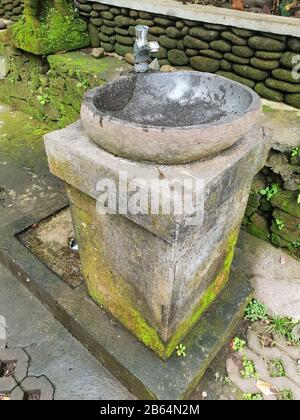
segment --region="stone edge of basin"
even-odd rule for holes
[[[223,79],[225,83],[241,87],[248,92],[253,101],[243,114],[231,115],[217,122],[197,125],[177,127],[166,127],[140,124],[113,117],[101,111],[95,106],[94,101],[96,94],[116,81],[111,82],[102,87],[97,87],[87,92],[81,105],[81,119],[83,127],[93,141],[105,150],[117,156],[136,161],[157,163],[171,165],[191,163],[206,158],[210,158],[234,145],[238,140],[258,122],[261,110],[261,99],[252,89],[223,77],[214,75],[217,79]],[[194,74],[193,70],[192,71],[176,72],[176,76]],[[134,73],[120,76],[123,78],[136,77]],[[202,72],[201,76],[212,78],[211,74]],[[162,77],[167,77],[168,73],[164,73]],[[225,131],[227,139],[223,139]]]
[[[199,177],[199,172],[204,180],[207,187],[206,196],[219,184],[221,173],[224,166],[229,168],[240,160],[243,154],[249,154],[254,142],[258,143],[260,150],[260,159],[256,166],[252,168],[253,176],[261,169],[270,146],[270,137],[263,135],[262,128],[254,127],[242,140],[219,156],[209,160],[204,163],[200,161],[190,165],[162,165],[139,163],[117,157],[99,147],[87,137],[80,120],[66,128],[49,133],[44,137],[46,151],[51,172],[65,182],[96,200],[100,197],[95,187],[100,179],[109,178],[115,181],[118,186],[120,171],[127,173],[129,182],[137,177],[148,179],[158,179],[162,173],[167,179],[195,178]],[[165,216],[158,224],[158,217],[154,215],[145,216],[128,213],[126,217],[141,226],[162,238],[168,242],[172,243],[187,235],[195,226],[185,226],[188,215],[184,214],[179,218],[174,215]],[[78,171],[82,171],[79,177]]]

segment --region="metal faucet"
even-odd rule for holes
[[[154,53],[159,51],[160,47],[159,43],[155,41],[151,42],[148,41],[148,37],[149,27],[141,25],[135,27],[136,33],[136,40],[134,46],[134,58],[135,72],[139,73],[143,73],[149,71],[149,64],[151,60],[150,57],[150,52]]]

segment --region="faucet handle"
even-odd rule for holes
[[[160,44],[156,41],[152,41],[148,43],[150,52],[155,53],[159,52],[160,48]]]

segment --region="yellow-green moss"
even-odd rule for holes
[[[173,335],[166,347],[166,354],[168,358],[171,355],[177,345],[196,323],[200,318],[205,311],[216,298],[222,290],[226,284],[228,280],[236,243],[239,231],[239,229],[233,232],[230,236],[227,245],[227,250],[225,260],[222,268],[211,285],[204,293],[201,297],[198,304],[195,308],[191,315],[185,320],[182,323],[177,329],[177,331]]]
[[[72,203],[72,212],[83,265],[83,272],[87,282],[90,295],[99,305],[107,310],[141,341],[158,355],[161,359],[166,360],[173,352],[179,343],[196,323],[204,312],[222,290],[228,279],[238,233],[236,229],[229,237],[226,255],[223,266],[213,283],[200,298],[199,303],[189,317],[183,321],[167,344],[163,341],[155,328],[151,326],[136,307],[137,298],[136,293],[132,286],[116,273],[111,271],[102,248],[101,225],[94,224],[96,217],[91,212],[94,205],[89,197],[70,188],[69,193]]]
[[[66,51],[85,47],[89,45],[89,37],[87,31],[87,26],[85,22],[75,14],[74,9],[70,4],[66,4],[62,12],[60,9],[52,7],[52,2],[48,0],[43,2],[41,10],[38,17],[27,13],[16,23],[9,28],[10,37],[14,46],[23,50],[39,55],[46,55],[61,51]]]

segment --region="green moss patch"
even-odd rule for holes
[[[26,14],[15,24],[11,26],[9,30],[12,42],[14,46],[28,52],[38,55],[46,55],[61,51],[67,51],[85,47],[89,45],[89,37],[87,31],[87,26],[85,22],[75,14],[73,7],[68,4],[63,11],[53,8],[51,2],[47,0],[43,5],[40,15],[38,17]]]

